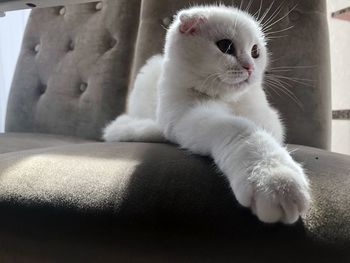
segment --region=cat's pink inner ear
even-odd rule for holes
[[[179,30],[182,33],[186,35],[195,35],[193,34],[199,33],[199,25],[204,23],[207,21],[206,17],[205,17],[201,15],[197,15],[189,16],[184,14],[180,16],[180,20],[181,22]]]

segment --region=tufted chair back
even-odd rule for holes
[[[129,81],[133,56],[139,21],[140,0],[112,0],[108,1],[33,10],[29,19],[9,98],[6,125],[6,131],[49,133],[71,135],[92,139],[99,139],[102,127],[117,115],[124,111],[127,86]]]
[[[208,4],[214,1],[200,0],[161,0],[108,0],[102,2],[63,7],[33,10],[28,24],[9,100],[6,129],[8,131],[53,133],[75,135],[86,138],[99,139],[102,127],[109,121],[124,111],[127,92],[140,66],[152,55],[161,52],[167,27],[177,10],[195,4]],[[331,102],[330,97],[330,70],[328,32],[325,0],[299,1],[295,8],[295,1],[281,1],[274,2],[272,10],[281,7],[278,17],[285,17],[272,26],[272,31],[282,31],[290,26],[294,27],[278,34],[287,36],[270,40],[269,47],[273,54],[271,67],[274,72],[268,73],[282,75],[281,84],[292,92],[299,102],[278,91],[274,91],[276,87],[267,83],[266,88],[271,103],[280,110],[287,128],[287,142],[328,149],[330,145]],[[249,1],[233,0],[224,0],[223,3],[247,6]],[[255,0],[250,8],[251,14],[259,10],[260,1]],[[273,0],[263,0],[262,5],[262,12],[267,9]]]

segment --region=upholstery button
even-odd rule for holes
[[[40,50],[40,44],[38,44],[34,47],[34,50],[37,54]]]
[[[101,10],[103,6],[102,2],[98,2],[95,7],[97,11],[98,10]]]
[[[294,21],[299,20],[299,19],[301,15],[299,11],[295,10],[293,10],[290,14],[289,16],[291,21]]]
[[[117,43],[117,39],[113,38],[110,40],[110,48],[113,48]]]
[[[40,94],[44,94],[46,90],[47,86],[46,88],[46,85],[41,85],[39,88],[39,90]]]
[[[164,26],[169,26],[171,22],[171,19],[168,17],[166,17],[162,19],[162,22]]]
[[[82,93],[86,91],[85,90],[87,89],[87,84],[86,83],[82,83],[79,88]]]
[[[63,7],[59,10],[59,14],[62,15],[64,15],[66,11],[66,9],[67,8]]]
[[[70,41],[68,47],[68,48],[70,51],[74,50],[74,46],[75,48],[74,43],[73,41]]]

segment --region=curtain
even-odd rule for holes
[[[8,94],[10,89],[11,84],[13,75],[20,49],[24,30],[30,11],[31,10],[21,10],[17,11],[7,12],[5,17],[0,17],[0,132],[4,131],[5,118]]]

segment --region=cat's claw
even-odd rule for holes
[[[252,174],[239,182],[233,190],[238,201],[242,206],[250,207],[253,213],[258,217],[260,221],[267,223],[272,223],[281,222],[287,224],[295,223],[307,210],[309,206],[311,197],[310,197],[308,181],[303,171],[299,165],[295,163],[291,166],[283,165],[275,165],[272,167],[260,167],[252,172]]]

